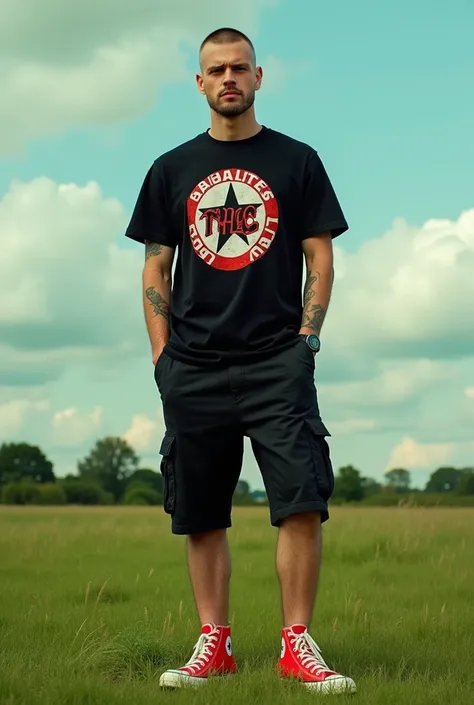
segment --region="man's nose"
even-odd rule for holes
[[[231,69],[227,69],[224,76],[224,83],[227,87],[230,83],[231,84],[235,85],[236,81]]]

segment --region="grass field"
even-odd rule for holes
[[[357,680],[358,694],[350,696],[319,696],[305,692],[296,684],[279,682],[272,671],[280,651],[280,611],[278,587],[274,571],[275,530],[269,527],[266,508],[235,510],[230,538],[233,550],[232,615],[234,649],[241,673],[231,682],[214,681],[201,691],[160,692],[158,678],[166,667],[180,665],[188,658],[199,633],[184,561],[184,540],[170,535],[167,518],[159,508],[0,508],[0,514],[0,705],[149,705],[162,702],[207,704],[298,703],[351,698],[351,702],[374,705],[465,704],[474,702],[474,509],[422,509],[332,508],[332,519],[324,526],[324,563],[312,632],[329,663]]]

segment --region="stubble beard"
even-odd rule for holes
[[[213,110],[218,114],[224,117],[237,117],[243,114],[253,106],[255,98],[255,93],[254,92],[241,96],[243,98],[242,102],[223,104],[219,102],[219,99],[214,99],[207,95],[207,100],[210,107]]]

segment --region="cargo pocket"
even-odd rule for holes
[[[313,461],[313,465],[317,481],[319,496],[325,501],[329,500],[334,490],[335,479],[330,454],[330,450],[326,438],[331,435],[321,420],[305,419]]]
[[[164,497],[163,504],[165,512],[169,514],[173,514],[175,509],[176,501],[175,461],[175,436],[166,433],[162,441],[159,453],[163,456],[160,465],[160,470],[163,477],[163,491]]]

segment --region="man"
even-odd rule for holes
[[[165,511],[171,515],[173,533],[186,535],[189,571],[202,631],[191,658],[185,666],[162,674],[161,686],[203,685],[210,675],[233,675],[236,671],[229,621],[230,560],[226,532],[231,525],[232,496],[241,471],[244,435],[249,438],[268,493],[271,524],[278,528],[277,568],[282,600],[282,649],[276,665],[281,678],[298,678],[305,687],[324,692],[355,691],[354,681],[330,669],[308,632],[317,590],[321,544],[321,524],[328,519],[327,503],[333,490],[334,479],[326,436],[330,435],[320,417],[314,380],[315,356],[320,347],[319,336],[329,302],[333,278],[332,239],[349,229],[318,153],[307,145],[257,123],[253,101],[263,76],[251,40],[236,30],[224,28],[211,33],[201,45],[197,87],[210,106],[211,129],[157,158],[145,178],[126,235],[146,245],[143,279],[144,310],[152,351],[155,379],[163,404],[166,431],[161,447]],[[303,263],[307,271],[302,303]],[[172,269],[176,248],[178,253],[172,286]]]

